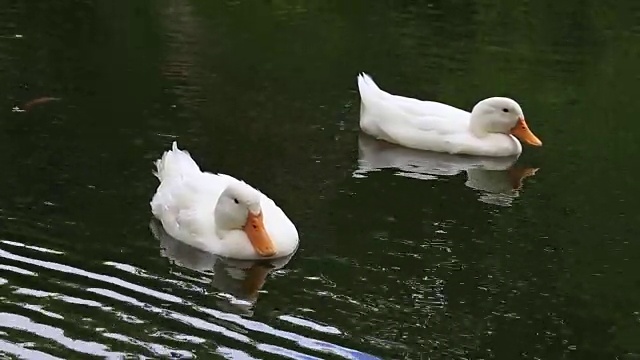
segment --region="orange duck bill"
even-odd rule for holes
[[[535,146],[541,146],[542,144],[541,140],[535,135],[529,129],[524,117],[520,117],[517,122],[515,126],[510,130],[510,133],[518,138],[522,141],[528,144]]]
[[[262,212],[256,215],[251,212],[249,212],[246,223],[244,227],[244,230],[248,237],[253,247],[258,254],[263,257],[270,257],[276,254],[275,246],[264,226]]]

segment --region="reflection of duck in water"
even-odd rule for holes
[[[230,311],[237,312],[249,316],[253,315],[253,307],[259,298],[259,292],[264,284],[269,273],[285,266],[290,260],[293,254],[287,257],[269,260],[255,261],[224,258],[191,246],[170,236],[164,229],[161,223],[153,218],[150,223],[150,229],[156,239],[160,242],[161,254],[169,259],[173,264],[200,272],[211,276],[211,285],[220,291],[225,300],[218,304]],[[192,276],[176,273],[177,275],[193,281]]]
[[[467,175],[466,186],[485,192],[480,197],[480,201],[500,205],[508,206],[514,198],[518,197],[523,184],[523,179],[536,173],[537,168],[523,168],[513,167],[518,157],[485,157],[454,155],[410,149],[375,139],[365,134],[360,133],[358,138],[359,154],[358,169],[353,173],[353,177],[365,177],[369,172],[392,168],[399,169],[398,175],[421,179],[435,179],[439,176],[453,176],[465,171]]]

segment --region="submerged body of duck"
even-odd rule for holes
[[[462,154],[484,156],[508,156],[519,155],[523,149],[516,137],[530,145],[539,146],[543,144],[529,129],[522,111],[518,103],[511,99],[502,97],[494,97],[483,100],[475,105],[471,113],[445,104],[431,101],[424,101],[390,94],[380,89],[369,75],[363,73],[358,76],[358,85],[361,98],[360,125],[362,131],[373,137],[410,148],[455,154]]]

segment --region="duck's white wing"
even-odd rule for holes
[[[468,130],[468,115],[463,111],[444,104],[431,102],[419,104],[402,101],[388,104],[384,110],[378,113],[382,117],[371,127],[374,131],[365,131],[374,136],[390,142],[417,149],[441,152],[457,153],[463,150],[469,142]]]
[[[375,133],[376,128],[385,129],[385,132],[394,132],[394,127],[401,131],[410,130],[425,132],[431,132],[439,134],[447,134],[467,131],[471,113],[446,104],[432,101],[425,101],[391,94],[379,88],[367,74],[361,74],[358,78],[358,85],[362,101],[361,116],[361,125],[374,131],[367,131]]]
[[[218,198],[227,185],[227,179],[215,174],[198,172],[187,175],[189,176],[178,177],[162,182],[152,200],[151,205],[153,214],[160,220],[169,234],[178,239],[185,241],[206,236],[215,230],[215,221],[213,213]]]
[[[387,98],[389,102],[397,107],[407,115],[418,117],[448,119],[452,122],[467,126],[470,118],[470,113],[461,109],[443,103],[432,101],[425,101],[412,98],[389,94],[387,92]]]
[[[420,131],[431,131],[443,134],[448,134],[464,132],[468,129],[470,116],[468,112],[445,104],[429,101],[421,101],[413,99],[403,98],[405,99],[396,101],[396,105],[400,113],[405,115],[400,117],[408,126]],[[413,101],[405,101],[407,100],[415,100]]]

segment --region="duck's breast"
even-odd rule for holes
[[[270,236],[275,243],[279,255],[289,254],[295,250],[299,241],[299,235],[295,226],[280,207],[272,200],[262,193],[261,200],[261,205],[263,213],[265,227]]]

